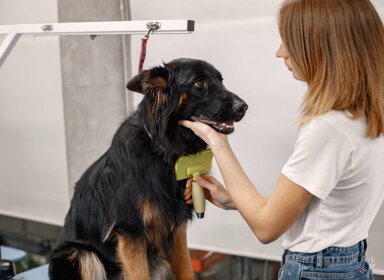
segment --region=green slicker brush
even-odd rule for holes
[[[194,209],[198,218],[200,219],[204,217],[205,207],[205,197],[203,188],[196,183],[196,177],[202,174],[210,172],[212,164],[213,152],[209,149],[202,152],[196,154],[180,157],[177,161],[175,165],[176,177],[177,180],[182,180],[188,178],[192,178],[192,197]]]

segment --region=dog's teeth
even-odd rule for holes
[[[224,123],[223,126],[225,126],[227,128],[232,128],[234,126],[233,123]]]
[[[223,131],[226,129],[234,129],[234,123],[233,121],[218,123],[220,122],[216,122],[202,115],[196,115],[191,117],[191,119],[195,121],[199,121],[205,123],[214,127],[221,131]]]

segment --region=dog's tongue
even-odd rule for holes
[[[190,118],[194,121],[198,121],[209,125],[219,132],[227,134],[232,133],[234,130],[234,121],[223,122],[221,123],[214,121],[211,120],[204,116],[200,116],[202,115],[198,116],[193,116]]]

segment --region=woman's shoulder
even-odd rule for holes
[[[348,122],[346,115],[342,112],[334,111],[330,111],[320,116],[318,116],[313,118],[305,124],[302,128],[302,130],[308,133],[309,132],[317,132],[322,133],[335,131],[339,131],[340,126],[344,126],[344,123]]]
[[[303,133],[307,134],[316,135],[326,137],[332,135],[337,135],[340,137],[350,140],[357,138],[364,138],[365,136],[366,126],[364,118],[354,119],[352,117],[348,112],[338,111],[333,110],[328,112],[309,121],[303,128]]]

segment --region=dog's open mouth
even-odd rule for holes
[[[233,120],[225,122],[219,122],[211,120],[208,118],[202,115],[195,115],[197,116],[193,116],[190,118],[194,121],[198,121],[207,124],[219,132],[225,134],[229,134],[233,132],[234,130],[234,122]]]

